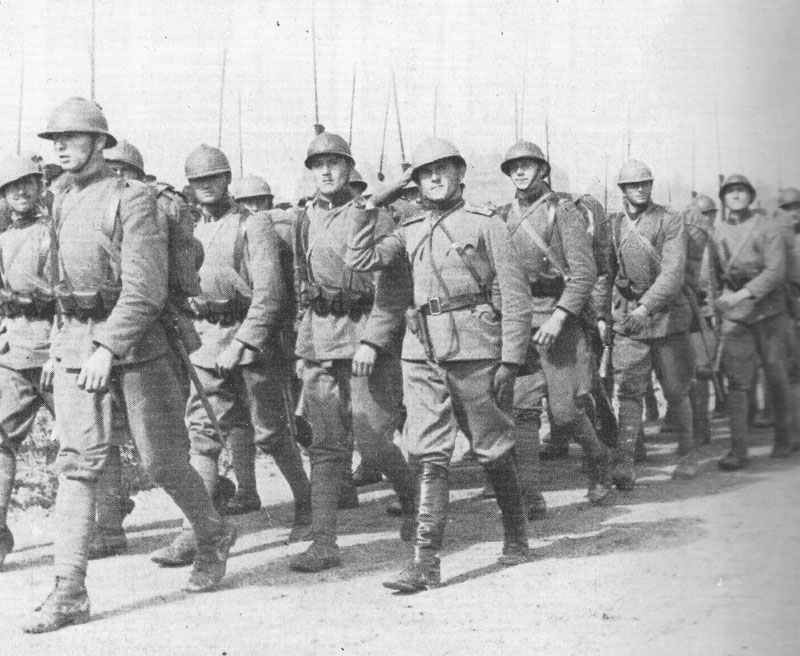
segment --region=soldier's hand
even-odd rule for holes
[[[716,300],[716,307],[720,312],[724,312],[728,311],[745,300],[752,298],[750,291],[744,287],[737,292],[725,292]]]
[[[377,356],[377,349],[369,344],[361,343],[358,348],[352,360],[352,374],[355,376],[369,376],[372,374]]]
[[[611,333],[609,324],[606,320],[602,319],[597,319],[597,327],[598,331],[601,341],[604,345],[609,343],[611,340]]]
[[[557,307],[551,315],[537,331],[533,336],[534,343],[548,349],[554,342],[563,328],[564,323],[567,317],[567,312]]]
[[[218,356],[216,360],[216,370],[218,375],[222,377],[227,377],[240,362],[245,348],[244,344],[234,339]]]
[[[78,387],[90,393],[103,392],[107,390],[113,357],[113,353],[104,346],[100,345],[96,349],[85,362],[78,375],[77,382]]]
[[[55,359],[49,358],[43,365],[40,377],[40,389],[44,392],[51,392],[52,390],[53,381],[55,370]]]
[[[625,319],[624,324],[625,329],[630,333],[639,332],[645,328],[649,314],[647,307],[643,305],[639,305],[636,309],[631,312]]]
[[[494,375],[492,387],[492,393],[495,399],[499,403],[508,394],[513,394],[513,385],[516,377],[518,366],[506,363],[501,363]]]
[[[295,374],[298,379],[302,380],[303,375],[305,367],[304,361],[302,358],[298,358],[295,363]]]

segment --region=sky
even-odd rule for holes
[[[311,23],[315,15],[320,123],[348,138],[353,74],[356,78],[352,148],[360,170],[373,182],[380,158],[383,126],[394,71],[406,160],[420,141],[434,133],[454,141],[468,160],[467,190],[500,203],[512,190],[498,168],[504,152],[515,141],[517,122],[522,136],[545,146],[545,122],[549,127],[549,150],[557,189],[602,194],[607,174],[611,205],[618,196],[613,181],[628,151],[654,168],[656,200],[684,204],[691,188],[714,195],[717,173],[741,172],[751,177],[765,200],[780,186],[800,185],[800,72],[797,27],[800,23],[800,3],[790,0],[759,3],[744,0],[506,1],[355,0],[310,2],[175,0],[96,0],[96,99],[104,108],[112,133],[139,146],[149,172],[182,187],[184,157],[201,142],[217,145],[223,51],[228,50],[222,108],[222,145],[235,171],[266,176],[278,198],[295,198],[314,119]],[[67,96],[90,94],[91,0],[0,0],[0,20],[6,29],[0,48],[0,77],[7,87],[0,97],[0,152],[15,151],[23,64],[21,146],[51,157],[51,145],[36,138],[52,109]],[[401,154],[394,103],[390,104],[383,167],[389,176],[399,173]],[[239,101],[243,148],[239,148]]]

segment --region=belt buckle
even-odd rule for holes
[[[441,302],[439,297],[434,297],[428,299],[428,306],[430,315],[440,315],[442,312],[441,306]]]

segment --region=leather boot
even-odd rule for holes
[[[350,509],[354,509],[359,507],[358,491],[354,483],[352,471],[352,453],[350,458],[343,464],[340,479],[340,493],[338,501],[338,508],[343,510]]]
[[[628,491],[633,489],[636,481],[635,456],[636,442],[641,431],[642,423],[642,408],[640,399],[622,398],[619,403],[619,431],[617,452],[615,456],[615,464],[612,474],[613,481],[619,490]]]
[[[392,484],[401,507],[401,518],[400,534],[401,540],[408,542],[413,539],[415,528],[415,482],[413,474],[400,449],[393,442],[388,442],[380,448],[377,460],[380,471]]]
[[[497,494],[497,503],[501,510],[504,533],[504,544],[498,563],[504,566],[513,566],[528,561],[528,543],[526,531],[525,511],[522,496],[522,488],[519,481],[515,459],[513,452],[508,452],[496,460],[486,465],[486,472]]]
[[[312,456],[311,471],[312,543],[306,551],[293,557],[288,565],[293,570],[303,572],[316,572],[335,567],[341,564],[338,546],[336,544],[337,520],[337,508],[342,486],[342,476],[345,466],[349,469],[349,459],[333,459],[315,462]]]
[[[117,555],[126,551],[127,547],[127,540],[122,525],[125,514],[125,502],[129,496],[122,491],[122,465],[119,447],[112,446],[104,469],[99,478],[97,486],[96,521],[89,544],[88,559],[97,559]]]
[[[672,401],[673,419],[678,430],[678,452],[682,454],[680,459],[672,475],[673,479],[685,480],[694,478],[698,472],[698,466],[697,452],[694,439],[693,430],[692,405],[689,398],[684,398],[679,401]]]
[[[441,580],[439,552],[442,546],[449,499],[448,468],[439,465],[425,462],[422,466],[420,477],[420,497],[417,518],[416,536],[413,561],[405,569],[392,579],[383,583],[384,587],[406,593],[411,593],[440,586]]]
[[[693,428],[694,440],[697,447],[711,443],[711,433],[709,415],[710,381],[704,378],[700,378],[695,381],[690,390],[690,401],[692,405]]]
[[[648,387],[644,397],[645,413],[645,418],[648,423],[656,423],[659,419],[659,412],[658,403],[652,382]]]
[[[728,412],[730,424],[731,442],[731,449],[729,453],[718,461],[719,468],[726,471],[733,471],[746,467],[748,463],[747,450],[748,418],[749,413],[748,402],[748,395],[745,390],[729,390],[728,399]]]
[[[16,457],[12,450],[0,446],[0,570],[2,568],[6,555],[13,550],[14,543],[13,536],[7,526],[7,512],[10,502],[15,478],[16,466]]]
[[[295,508],[293,522],[288,540],[290,543],[309,539],[311,531],[311,485],[303,467],[302,459],[298,448],[288,435],[273,446],[269,452],[289,485],[293,495]]]
[[[572,434],[581,446],[587,463],[587,472],[589,476],[589,485],[587,496],[592,504],[598,505],[603,503],[612,491],[611,470],[612,456],[610,451],[598,438],[593,425],[586,414],[583,414],[576,420],[564,428]]]
[[[353,473],[352,477],[354,485],[357,487],[362,487],[380,483],[383,479],[381,472],[375,467],[371,465],[368,466],[362,461]]]
[[[224,524],[219,534],[212,538],[198,544],[196,555],[191,573],[187,584],[183,587],[183,591],[195,593],[213,590],[224,577],[230,550],[237,539],[237,532],[234,526]]]
[[[230,429],[228,433],[228,442],[231,453],[232,464],[237,483],[235,493],[220,510],[223,515],[238,515],[258,511],[261,507],[261,502],[258,494],[255,473],[255,467],[256,447],[253,441],[253,431],[239,426]]]
[[[771,412],[773,418],[774,432],[774,442],[771,457],[776,458],[785,458],[790,456],[793,451],[792,445],[793,441],[791,433],[792,429],[792,423],[790,407],[791,399],[791,392],[785,368],[772,366],[764,372],[767,386],[764,399],[770,402],[765,404]]]
[[[82,581],[56,577],[53,590],[49,593],[44,602],[34,610],[32,614],[23,622],[22,630],[26,633],[43,633],[57,630],[65,626],[86,623],[90,616],[90,604],[86,589]]]

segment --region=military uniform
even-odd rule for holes
[[[50,276],[50,225],[47,217],[33,210],[29,215],[17,217],[8,229],[0,235],[0,311],[2,318],[0,325],[0,428],[0,568],[7,552],[13,548],[13,539],[6,523],[6,515],[11,496],[16,470],[16,454],[20,445],[30,432],[39,409],[43,406],[53,413],[52,395],[40,389],[41,368],[47,362],[54,307]]]
[[[413,476],[392,437],[398,424],[402,395],[398,348],[409,291],[404,270],[400,266],[389,272],[367,273],[355,272],[346,262],[350,226],[355,216],[376,216],[380,233],[388,233],[394,225],[387,212],[366,209],[361,199],[353,198],[349,190],[344,190],[331,202],[318,195],[296,214],[294,252],[301,316],[295,353],[302,361],[302,376],[305,414],[312,428],[312,442],[308,450],[311,458],[313,544],[310,550],[293,561],[291,567],[303,571],[316,569],[321,560],[312,557],[319,552],[328,553],[328,564],[336,564],[336,509],[343,477],[349,476],[354,439],[364,460],[386,475],[398,494],[404,516],[404,537],[408,538],[414,510]],[[369,376],[352,376],[352,360],[361,344],[367,344],[378,351],[374,369]]]
[[[746,465],[748,393],[752,386],[759,357],[763,366],[775,417],[775,442],[774,455],[787,455],[791,448],[790,424],[788,411],[790,392],[786,358],[787,306],[786,290],[787,260],[787,245],[784,231],[780,225],[763,214],[746,209],[734,223],[729,216],[715,226],[712,251],[715,291],[723,293],[736,292],[746,287],[751,297],[722,312],[722,363],[729,381],[728,407],[731,429],[732,452],[719,463],[722,468],[734,469]]]
[[[590,393],[592,386],[592,359],[586,339],[585,325],[592,323],[590,300],[597,278],[592,242],[585,219],[571,198],[558,197],[547,188],[537,189],[532,193],[517,192],[515,200],[501,211],[510,233],[514,252],[527,276],[533,301],[532,334],[538,330],[558,307],[569,314],[556,341],[548,348],[532,344],[525,373],[533,374],[542,370],[546,385],[553,428],[575,437],[581,444],[590,462],[590,494],[596,494],[598,484],[603,484],[609,476],[610,453],[598,440],[593,426],[586,414],[581,400]]]
[[[448,472],[458,428],[467,436],[479,462],[484,466],[502,512],[505,539],[501,564],[517,564],[528,556],[522,492],[513,456],[514,440],[510,390],[496,390],[503,400],[492,391],[498,368],[518,368],[525,362],[530,338],[532,304],[525,272],[515,256],[506,226],[492,211],[468,207],[458,194],[446,201],[428,205],[422,213],[405,221],[385,237],[367,215],[355,216],[347,263],[359,270],[381,269],[406,262],[412,271],[414,312],[408,318],[402,349],[404,396],[407,412],[405,431],[410,456],[421,462],[420,501],[413,563],[395,579],[383,584],[395,590],[414,591],[439,584],[440,578],[438,552],[442,544],[449,495]],[[421,166],[446,158],[467,165],[452,143],[433,138],[420,145],[412,158],[414,175]]]
[[[619,487],[629,488],[635,479],[633,461],[636,441],[642,430],[642,402],[653,368],[658,375],[665,397],[675,408],[683,443],[692,444],[691,406],[687,397],[693,373],[692,347],[689,340],[690,310],[688,301],[682,290],[686,263],[686,234],[682,217],[670,210],[651,202],[637,217],[632,218],[624,211],[610,216],[615,255],[613,265],[612,314],[615,337],[613,359],[619,409],[619,459],[623,471],[614,476]],[[647,317],[641,329],[631,330],[626,324],[627,316],[640,306],[646,307]]]

